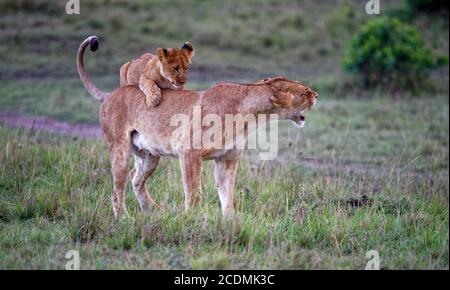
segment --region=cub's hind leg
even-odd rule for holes
[[[125,86],[130,85],[128,81],[128,70],[131,63],[130,61],[121,66],[120,71],[120,87],[124,87]]]

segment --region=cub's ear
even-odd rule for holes
[[[167,49],[163,48],[159,48],[156,50],[156,54],[159,60],[162,61],[166,59],[167,57],[167,53],[168,53]]]
[[[293,102],[294,98],[294,96],[290,91],[286,92],[284,92],[280,91],[274,94],[270,99],[271,102],[277,107],[286,108],[291,106]]]
[[[185,42],[182,47],[181,49],[183,53],[187,58],[189,62],[190,63],[195,54],[195,51],[191,43],[189,42]]]

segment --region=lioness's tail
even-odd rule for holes
[[[90,94],[96,99],[102,102],[109,93],[101,91],[100,89],[95,86],[89,78],[84,68],[83,56],[85,49],[89,44],[91,51],[95,51],[98,49],[99,43],[98,37],[94,36],[90,36],[83,41],[80,46],[78,51],[77,58],[77,67],[79,75],[85,87]]]

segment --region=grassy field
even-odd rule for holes
[[[189,89],[204,88],[219,80],[249,81],[280,74],[309,84],[321,94],[317,107],[308,116],[306,127],[300,130],[287,123],[280,124],[279,157],[271,162],[259,162],[248,151],[239,167],[235,203],[238,212],[232,220],[222,220],[219,199],[213,183],[212,164],[207,163],[202,174],[204,203],[189,213],[183,213],[183,195],[178,160],[165,158],[146,186],[159,206],[148,216],[143,216],[129,184],[126,203],[132,219],[114,221],[110,203],[111,183],[109,159],[103,142],[0,127],[0,269],[64,269],[66,252],[75,249],[81,253],[81,269],[363,269],[367,262],[366,251],[379,251],[382,269],[449,269],[449,127],[448,66],[430,74],[423,91],[386,93],[356,87],[340,67],[345,45],[362,24],[370,18],[359,0],[311,1],[253,0],[249,1],[155,0],[151,1],[99,0],[82,0],[80,16],[65,15],[63,1],[19,0],[0,3],[0,113],[47,116],[72,123],[97,123],[99,104],[88,95],[78,78],[74,58],[79,44],[88,35],[97,34],[102,40],[98,53],[86,53],[86,69],[98,86],[107,90],[117,87],[119,65],[145,51],[153,51],[159,46],[178,46],[189,39],[198,51],[190,71]],[[395,15],[406,20],[420,31],[428,48],[437,54],[448,55],[448,16],[415,14],[403,10],[403,1],[383,1],[382,13]],[[370,201],[360,207],[354,204],[365,195]]]
[[[194,44],[196,55],[190,68],[188,88],[205,88],[220,80],[253,81],[270,76],[281,75],[307,83],[320,93],[321,100],[352,96],[357,97],[369,95],[365,90],[352,90],[352,84],[342,70],[341,66],[346,44],[365,22],[371,19],[365,12],[363,3],[359,0],[318,1],[314,0],[295,1],[273,0],[230,1],[174,0],[131,1],[123,0],[82,0],[80,15],[65,15],[63,0],[20,0],[0,3],[0,55],[5,56],[0,58],[0,110],[13,110],[20,113],[50,116],[74,122],[97,122],[97,104],[80,84],[75,64],[76,52],[81,41],[89,35],[98,35],[101,39],[100,49],[94,54],[86,51],[86,69],[96,84],[104,90],[112,90],[118,86],[118,72],[121,64],[148,51],[155,51],[157,47],[178,47],[188,40]],[[404,0],[383,2],[383,14],[395,13],[410,20],[421,32],[428,48],[438,55],[448,55],[448,22],[446,17],[409,14],[401,10]],[[430,81],[432,86],[425,88],[426,94],[448,94],[448,67],[434,72]]]
[[[133,220],[114,221],[109,201],[112,186],[109,170],[109,161],[103,142],[83,141],[20,131],[1,130],[0,173],[0,240],[2,268],[64,268],[65,253],[73,248],[80,251],[82,268],[222,269],[263,268],[297,269],[330,268],[363,269],[366,262],[365,253],[373,248],[380,252],[382,268],[448,268],[448,141],[448,98],[436,98],[424,111],[424,101],[419,99],[409,102],[393,101],[386,107],[385,99],[361,102],[345,100],[322,104],[319,112],[311,112],[307,127],[301,130],[292,129],[291,124],[281,124],[280,158],[269,162],[259,162],[247,155],[239,168],[236,199],[237,216],[231,221],[222,221],[218,197],[214,187],[211,164],[207,165],[202,174],[205,196],[203,205],[188,214],[183,212],[183,197],[178,162],[173,159],[166,159],[147,183],[150,192],[160,207],[148,216],[142,216],[130,186],[127,192],[127,202]],[[359,199],[365,194],[374,202],[361,207],[352,207],[348,200]],[[419,109],[421,117],[415,118]]]

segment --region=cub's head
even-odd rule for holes
[[[181,88],[187,81],[187,77],[189,65],[194,55],[194,49],[192,45],[188,42],[183,44],[182,49],[172,48],[158,48],[156,51],[156,56],[158,57],[160,64],[160,74],[166,79],[171,82],[172,86],[176,89]]]

